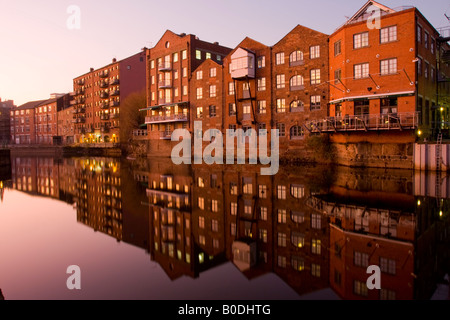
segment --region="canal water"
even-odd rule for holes
[[[169,159],[150,159],[131,161],[114,158],[66,158],[11,156],[11,168],[0,170],[0,288],[5,299],[126,299],[175,300],[189,299],[226,300],[280,300],[313,299],[418,300],[450,297],[441,282],[450,271],[450,181],[448,176],[399,170],[355,169],[340,167],[282,166],[276,176],[261,176],[260,167],[248,165],[239,166],[173,165]],[[68,266],[79,266],[81,290],[68,290]],[[369,265],[379,267],[381,288],[370,290],[367,285]]]

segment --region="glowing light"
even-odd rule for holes
[[[419,137],[420,136],[422,135],[422,131],[420,130],[419,129],[417,133]]]
[[[444,107],[441,107],[440,110],[442,112],[444,112]]]
[[[440,217],[444,216],[443,215],[443,211],[440,211],[439,214]]]
[[[421,201],[419,199],[417,202],[418,207],[419,206],[421,206]]]

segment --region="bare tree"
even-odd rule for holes
[[[121,116],[120,127],[120,131],[121,141],[127,143],[131,141],[133,136],[133,130],[139,129],[141,125],[145,123],[145,112],[139,110],[146,107],[146,94],[144,89],[143,91],[131,94],[121,103],[121,108],[120,112]]]

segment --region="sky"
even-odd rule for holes
[[[139,52],[143,47],[153,47],[167,29],[177,33],[196,34],[202,41],[217,42],[233,49],[247,36],[267,45],[273,45],[299,24],[329,35],[365,4],[366,0],[221,0],[172,0],[168,1],[154,0],[42,0],[38,1],[24,0],[0,0],[0,99],[5,100],[12,99],[17,106],[33,100],[47,99],[51,93],[66,93],[72,91],[72,79],[87,72],[91,67],[99,68],[110,63],[113,58],[120,60]],[[393,8],[404,6],[416,6],[436,28],[450,26],[450,22],[445,18],[444,13],[450,16],[450,2],[446,0],[382,0],[378,2]],[[79,8],[79,25],[73,20],[77,13],[69,10],[72,6]]]

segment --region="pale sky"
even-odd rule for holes
[[[169,1],[155,0],[42,0],[38,1],[24,0],[0,0],[0,96],[3,100],[12,99],[18,106],[28,101],[48,98],[51,93],[64,93],[72,91],[72,79],[89,71],[90,67],[99,68],[111,62],[112,58],[123,59],[138,52],[144,47],[153,47],[168,28],[176,33],[196,34],[200,39],[210,42],[218,42],[233,49],[247,36],[267,45],[272,45],[277,42],[298,24],[330,34],[365,4],[366,0],[221,0],[173,0]],[[416,6],[436,28],[450,26],[450,22],[445,18],[444,13],[450,16],[450,2],[446,0],[380,0],[382,4],[394,8],[401,6]],[[66,11],[71,4],[79,7],[81,15],[80,29],[71,30],[66,26],[71,14]]]

